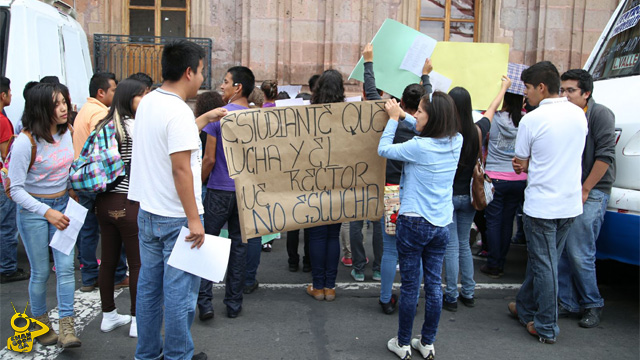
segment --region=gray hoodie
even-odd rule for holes
[[[485,169],[489,171],[502,172],[513,172],[512,159],[515,155],[515,142],[518,130],[513,123],[508,112],[500,111],[495,114],[491,126],[489,136],[488,153],[486,161]]]

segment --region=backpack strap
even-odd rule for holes
[[[24,133],[29,139],[31,143],[31,157],[29,166],[27,170],[27,172],[29,171],[34,164],[35,163],[37,147],[36,143],[30,131],[26,130],[23,130],[22,133]]]

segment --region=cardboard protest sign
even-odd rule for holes
[[[501,77],[507,74],[509,51],[509,44],[488,43],[438,42],[431,58],[434,69],[439,73],[452,80],[451,87],[462,86],[471,94],[473,109],[486,110],[501,88]]]
[[[382,218],[384,207],[383,203],[386,160],[378,156],[377,151],[379,140],[388,120],[383,100],[376,101],[324,104],[275,108],[252,109],[232,112],[221,120],[222,137],[229,174],[235,181],[236,194],[243,239],[274,233],[320,225],[366,219],[377,220]]]
[[[372,40],[373,50],[373,66],[376,82],[376,87],[400,99],[406,86],[421,81],[420,75],[415,74],[416,68],[420,74],[426,58],[431,56],[437,41],[418,31],[394,20],[386,19]],[[364,82],[364,61],[362,56],[349,77]]]

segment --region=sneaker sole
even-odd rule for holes
[[[130,321],[127,322],[119,323],[107,329],[100,328],[101,332],[108,333],[106,332],[110,332],[122,326],[126,325],[130,323]]]
[[[81,341],[76,341],[78,342],[73,342],[62,345],[62,344],[58,342],[58,346],[65,349],[68,348],[73,348],[80,347],[81,345]]]

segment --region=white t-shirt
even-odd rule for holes
[[[550,98],[542,101],[537,109],[524,116],[519,125],[515,148],[515,157],[524,160],[529,159],[528,176],[528,182],[525,193],[524,213],[532,217],[546,219],[557,219],[575,217],[582,213],[581,170],[582,155],[588,130],[586,118],[584,111],[564,98]]]
[[[178,196],[172,174],[172,166],[170,155],[177,152],[191,150],[191,166],[196,203],[200,214],[204,213],[201,198],[202,187],[201,182],[201,143],[198,130],[193,112],[185,102],[176,94],[160,89],[156,89],[141,100],[136,113],[135,124],[133,131],[133,143],[131,169],[128,199],[140,202],[141,209],[156,215],[171,217],[186,217],[182,204]]]

